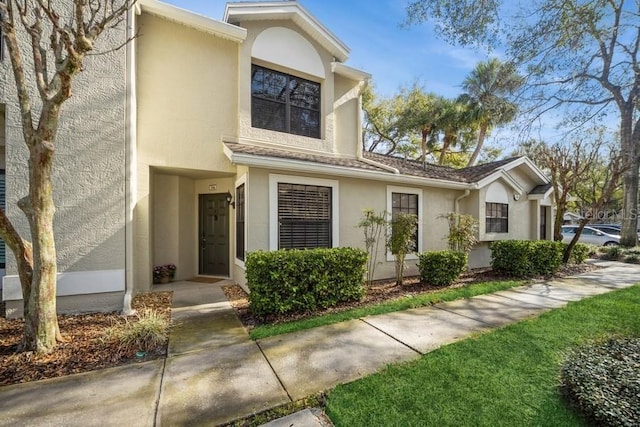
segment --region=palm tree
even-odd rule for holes
[[[438,164],[445,165],[447,155],[451,148],[462,143],[463,133],[473,124],[469,119],[470,117],[467,105],[452,99],[443,99],[440,105],[441,110],[437,126],[441,131],[443,136],[441,149]]]
[[[420,161],[425,165],[427,155],[432,151],[437,134],[440,131],[438,123],[443,110],[444,98],[433,93],[426,93],[419,86],[415,85],[410,89],[404,89],[402,95],[406,101],[406,108],[403,113],[400,121],[405,129],[412,130],[418,130],[421,136],[420,145],[421,152]]]
[[[485,138],[490,128],[508,123],[513,120],[517,112],[517,105],[509,100],[509,96],[513,95],[522,85],[525,79],[517,73],[513,64],[500,62],[496,57],[484,62],[478,63],[475,68],[463,82],[462,87],[464,91],[459,100],[469,106],[478,124],[478,130],[477,143],[474,151],[468,162],[468,166],[474,165],[479,157]]]

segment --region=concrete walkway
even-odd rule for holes
[[[135,364],[55,379],[10,386],[0,387],[0,426],[173,426],[218,425],[265,410],[368,375],[391,363],[414,359],[441,346],[487,330],[535,316],[546,310],[561,307],[572,301],[626,287],[640,281],[640,266],[613,262],[597,262],[604,268],[574,277],[534,284],[492,294],[416,309],[359,319],[252,342],[219,287],[227,282],[212,284],[181,282],[170,285],[174,292],[173,323],[167,359]],[[268,425],[322,426],[327,422],[311,411],[302,411],[294,416],[274,421]]]

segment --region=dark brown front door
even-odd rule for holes
[[[229,276],[229,241],[228,237],[229,223],[229,208],[226,198],[226,194],[206,194],[199,197],[199,237],[200,241],[199,258],[199,274],[210,275],[218,275]]]

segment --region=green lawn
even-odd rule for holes
[[[369,306],[290,322],[257,326],[250,333],[250,337],[255,340],[277,335],[336,323],[371,315],[382,314],[435,304],[440,302],[451,301],[499,291],[522,285],[525,281],[496,281],[473,284],[459,288],[445,290],[413,296],[409,296]]]
[[[558,390],[559,366],[568,349],[586,341],[602,339],[612,334],[627,336],[640,336],[640,284],[630,288],[583,300],[544,314],[538,318],[519,323],[447,346],[426,355],[417,361],[389,367],[377,374],[334,389],[328,396],[327,414],[337,426],[580,426],[582,421],[561,401]]]

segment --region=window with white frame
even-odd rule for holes
[[[252,109],[252,127],[277,131],[315,138],[320,138],[320,125],[321,85],[315,82],[253,64],[251,81]]]
[[[391,213],[392,217],[400,213],[416,215],[418,222],[418,226],[414,235],[414,249],[416,252],[420,252],[422,248],[422,243],[419,237],[422,232],[422,190],[413,188],[389,186],[387,189],[387,211]]]

